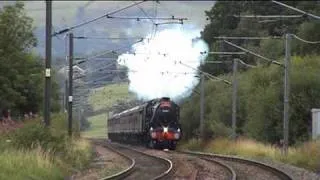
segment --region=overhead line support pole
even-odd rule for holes
[[[290,106],[289,102],[290,88],[290,68],[291,64],[290,60],[291,56],[291,48],[290,44],[291,40],[291,34],[286,34],[285,49],[285,60],[284,69],[285,73],[284,80],[284,105],[283,124],[283,151],[286,156],[288,152],[289,130],[289,123],[290,115],[289,110]]]
[[[203,73],[201,73],[200,78],[200,137],[203,141],[204,135],[204,78],[205,78]]]
[[[73,93],[72,95],[73,89],[73,33],[69,33],[69,82],[68,105],[68,132],[69,136],[72,136],[72,109]]]
[[[238,65],[238,59],[234,59],[233,64],[233,73],[232,90],[233,90],[232,93],[232,136],[233,140],[236,140],[236,125],[237,117],[236,119],[237,113],[237,95],[238,81],[237,77]]]
[[[46,1],[46,48],[45,52],[46,56],[45,63],[45,83],[44,102],[44,119],[45,125],[46,127],[50,126],[50,107],[51,87],[51,63],[52,43],[51,35],[52,27],[52,1],[48,0],[50,1]]]

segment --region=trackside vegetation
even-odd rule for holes
[[[0,159],[0,167],[3,167],[0,175],[1,179],[5,179],[9,177],[12,179],[26,179],[30,178],[35,179],[50,179],[54,180],[63,179],[78,170],[85,168],[90,162],[93,156],[93,150],[91,145],[88,141],[75,136],[71,138],[67,135],[65,125],[63,129],[57,125],[58,123],[54,123],[49,129],[40,124],[39,118],[33,122],[28,122],[25,126],[13,132],[7,134],[3,134],[0,140],[0,148],[1,152]],[[60,122],[64,122],[65,120],[62,115],[54,115],[51,121]]]
[[[319,160],[320,156],[320,141],[307,142],[297,145],[293,146],[288,149],[288,156],[284,156],[281,152],[281,148],[270,144],[264,143],[259,142],[251,139],[244,138],[240,138],[234,142],[229,139],[225,138],[217,138],[211,141],[202,142],[196,139],[192,139],[185,143],[178,148],[187,149],[197,151],[203,151],[213,153],[229,155],[233,155],[247,158],[251,158],[265,160],[271,160],[285,163],[310,170],[311,171],[318,172],[320,169],[320,164]]]
[[[272,66],[260,67],[243,71],[239,73],[239,90],[237,125],[237,133],[241,138],[236,142],[231,141],[230,137],[231,133],[231,95],[232,91],[231,87],[220,82],[215,84],[208,80],[205,85],[205,92],[206,100],[205,105],[206,141],[202,143],[192,138],[198,136],[198,131],[199,123],[198,119],[199,111],[199,95],[192,96],[193,101],[188,101],[183,104],[181,118],[185,138],[190,140],[181,148],[194,149],[217,153],[243,156],[245,157],[264,158],[287,163],[314,171],[319,171],[320,145],[319,141],[311,141],[311,108],[315,108],[320,107],[320,84],[318,76],[320,72],[320,56],[308,56],[300,57],[294,56],[292,60],[291,81],[290,85],[292,89],[290,97],[291,112],[290,123],[290,141],[291,146],[287,157],[281,156],[280,143],[282,137],[283,117],[282,111],[283,105],[283,85],[282,81],[283,73],[283,68],[276,66]],[[225,75],[220,77],[231,79],[230,75]]]

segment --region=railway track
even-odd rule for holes
[[[229,180],[236,180],[236,174],[234,170],[228,165],[218,160],[209,159],[205,157],[196,157],[184,154],[185,153],[178,153],[175,151],[167,151],[155,150],[142,147],[134,147],[148,154],[154,155],[166,158],[171,160],[173,164],[174,168],[170,174],[170,176],[167,176],[166,179],[176,179],[174,180],[180,179],[197,180],[206,179]]]
[[[234,170],[228,165],[218,160],[211,159],[203,157],[193,157],[193,159],[191,159],[192,157],[188,155],[190,157],[185,157],[185,163],[187,162],[191,164],[192,164],[193,168],[192,172],[190,176],[184,177],[187,174],[184,175],[177,172],[172,176],[172,179],[178,179],[182,178],[183,179],[196,180],[209,179],[230,180],[236,180],[236,174]],[[175,162],[179,161],[179,159],[177,159],[177,155],[181,155],[181,154],[174,152],[169,152],[169,153]],[[183,169],[185,165],[180,163],[176,163],[181,167],[176,167],[176,169]],[[179,171],[182,172],[181,170]]]
[[[137,179],[142,180],[146,179],[147,180],[151,180],[149,179],[156,180],[161,179],[167,177],[173,168],[172,163],[170,160],[156,156],[154,156],[126,146],[118,144],[105,142],[106,141],[93,141],[96,143],[117,153],[122,156],[131,161],[131,166],[126,169],[116,174],[106,177],[99,179],[101,180],[122,179],[131,180],[135,180]]]
[[[224,163],[220,161],[204,157],[201,157],[199,158],[210,162],[213,163],[217,164],[217,165],[222,167],[226,172],[227,170],[228,175],[227,179],[230,180],[237,180],[237,176],[236,173],[232,167],[227,164]]]
[[[110,176],[104,177],[98,180],[109,180],[118,179],[122,179],[126,177],[128,175],[133,171],[136,164],[135,159],[134,159],[127,155],[119,151],[118,151],[110,146],[106,146],[105,144],[101,143],[102,146],[107,148],[118,154],[126,159],[130,162],[130,166],[122,171],[119,172]]]
[[[233,175],[229,179],[236,180],[257,180],[255,179],[264,180],[294,180],[291,176],[284,172],[276,168],[275,168],[263,163],[255,161],[237,157],[233,157],[229,156],[198,152],[186,151],[179,151],[177,152],[187,154],[199,157],[202,159],[209,161],[219,162],[225,165],[226,169],[229,169],[229,172],[232,172]]]
[[[131,163],[130,167],[114,175],[102,178],[99,180],[114,179],[137,179],[141,180],[148,179],[176,179],[183,176],[178,172],[182,172],[181,166],[191,163],[193,164],[192,175],[187,178],[194,180],[198,179],[206,179],[213,175],[209,173],[220,173],[220,175],[214,175],[214,179],[233,180],[294,180],[288,174],[276,168],[260,162],[237,157],[190,151],[171,151],[167,152],[150,150],[145,148],[128,146],[115,143],[110,143],[100,140],[99,145],[103,146],[117,153],[132,162]],[[191,157],[195,157],[209,163],[202,163]],[[214,170],[208,171],[208,168],[213,168]],[[189,156],[180,156],[184,154]]]

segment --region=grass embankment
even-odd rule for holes
[[[90,126],[86,131],[82,132],[82,136],[84,137],[93,138],[105,138],[107,134],[107,123],[108,113],[105,113],[90,117],[88,119],[89,123],[90,121]]]
[[[125,99],[128,101],[133,99],[135,97],[130,93],[129,92],[127,83],[120,83],[118,84],[114,84],[108,85],[102,88],[98,88],[91,93],[89,97],[89,102],[92,106],[94,111],[102,109],[111,108],[112,106],[113,105],[121,100]]]
[[[320,171],[320,141],[308,142],[300,145],[294,146],[289,148],[287,157],[284,157],[281,153],[281,149],[276,147],[269,144],[264,144],[253,140],[247,139],[239,139],[235,142],[224,138],[219,138],[209,142],[203,143],[197,140],[193,139],[184,144],[179,147],[181,149],[186,149],[200,151],[222,154],[231,155],[235,155],[248,158],[263,159],[267,159],[271,160],[285,163],[304,168],[313,171]]]
[[[119,84],[114,84],[108,85],[102,88],[95,89],[89,97],[89,101],[90,105],[92,105],[94,111],[97,111],[102,109],[106,109],[104,113],[97,115],[89,117],[88,120],[91,124],[89,128],[81,134],[85,137],[106,137],[107,135],[107,123],[108,113],[107,109],[109,109],[115,104],[120,101],[123,100],[129,101],[135,98],[135,96],[129,92],[127,83],[121,83]]]
[[[60,128],[60,125],[65,125],[63,115],[57,115],[52,117],[52,126],[49,128],[45,128],[39,123],[39,119],[32,122],[30,122],[23,127],[13,132],[1,136],[0,141],[0,165],[1,168],[0,179],[9,179],[13,180],[28,179],[34,179],[63,180],[65,176],[68,176],[73,173],[75,169],[81,169],[88,165],[92,156],[92,149],[90,143],[86,140],[75,137],[69,138],[66,133],[66,126]]]

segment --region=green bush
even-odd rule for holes
[[[65,142],[67,137],[64,135],[53,135],[53,134],[49,128],[46,128],[39,124],[29,124],[24,127],[14,132],[11,136],[12,144],[16,147],[22,149],[31,149],[36,148],[40,146],[46,150],[60,151],[64,151],[65,150],[64,143]]]
[[[265,142],[278,143],[283,135],[283,78],[284,72],[282,67],[272,65],[268,66],[261,66],[244,71],[240,71],[238,78],[237,121],[237,133],[249,137]],[[311,108],[320,108],[320,82],[318,77],[320,73],[320,56],[306,56],[304,57],[295,57],[291,58],[292,64],[290,75],[290,109],[289,138],[291,144],[305,141],[310,138],[311,130]],[[205,130],[207,137],[217,137],[221,136],[226,137],[230,135],[231,122],[232,86],[224,84],[223,82],[214,82],[207,80],[205,84]],[[181,105],[181,121],[185,138],[191,138],[197,136],[199,124],[199,102],[200,96],[194,95],[187,101]],[[230,76],[219,76],[224,79],[231,79]]]
[[[82,169],[88,165],[93,155],[93,150],[89,142],[76,136],[70,137],[67,134],[66,130],[67,128],[63,126],[65,120],[61,114],[54,114],[52,117],[52,123],[50,128],[46,128],[37,121],[31,123],[25,124],[25,126],[9,134],[5,137],[0,138],[0,150],[3,152],[11,151],[15,153],[11,154],[8,154],[7,161],[14,163],[16,160],[13,154],[25,153],[29,156],[25,159],[20,157],[22,163],[29,158],[32,164],[34,159],[37,159],[35,151],[39,153],[38,161],[34,160],[35,162],[32,166],[33,169],[26,169],[22,174],[26,174],[35,179],[39,178],[43,179],[48,176],[43,172],[41,165],[35,164],[38,163],[42,163],[50,165],[49,169],[53,168],[52,172],[56,175],[48,175],[53,177],[62,175],[67,175],[73,172],[73,169]],[[0,167],[6,164],[0,162]],[[11,179],[11,176],[3,176],[6,177]],[[8,172],[12,171],[9,167]],[[6,141],[10,139],[10,143]],[[16,177],[20,177],[19,173]],[[59,171],[55,170],[58,168]]]

